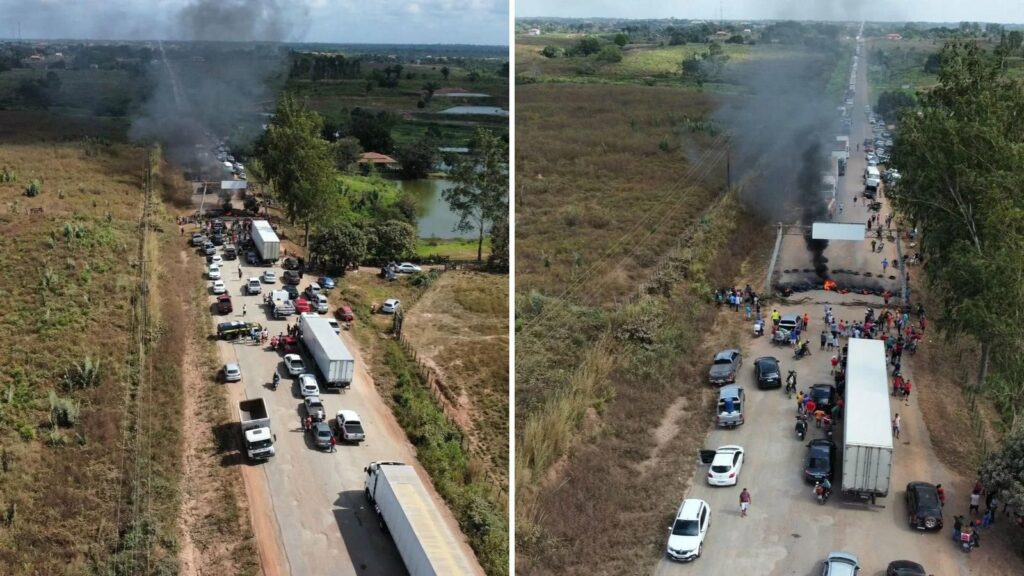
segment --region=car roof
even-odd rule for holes
[[[322,405],[323,404],[319,396],[308,396],[304,398],[304,402],[307,404],[318,404]]]
[[[707,507],[707,503],[700,499],[685,499],[681,505],[677,513],[676,519],[696,519],[698,514],[702,507]]]
[[[400,301],[399,300],[392,298],[390,298],[384,301],[385,304],[392,304],[397,303]]]
[[[786,314],[781,316],[780,320],[791,320],[796,321],[799,317],[800,316],[793,314]]]
[[[319,434],[320,433],[326,431],[330,432],[330,427],[326,422],[320,421],[313,424],[313,426]]]
[[[299,376],[301,382],[302,381],[309,380],[313,380],[314,385],[316,383],[316,379],[314,375],[307,373],[306,373]]]
[[[226,364],[225,365],[225,369],[228,370],[240,370],[239,364],[235,363],[228,363]]]
[[[831,561],[836,560],[840,561],[855,564],[853,565],[859,564],[857,557],[851,553],[840,551],[836,551],[838,552],[833,552],[828,555],[827,560]]]
[[[284,356],[284,359],[293,361],[297,360],[301,361],[301,356],[298,354],[293,353],[289,353]]]
[[[355,421],[359,421],[360,419],[358,415],[355,411],[351,410],[343,410],[345,409],[337,411],[336,415],[342,417],[346,420]]]
[[[726,349],[728,350],[723,350],[719,352],[715,355],[715,360],[722,359],[731,359],[731,355],[738,353],[739,351],[735,349]]]
[[[738,397],[742,387],[736,384],[729,384],[721,387],[719,393],[720,398],[724,396],[728,395],[732,397]]]
[[[768,362],[773,363],[777,365],[780,362],[777,358],[769,356],[762,356],[764,357],[759,357],[753,362],[757,363]]]

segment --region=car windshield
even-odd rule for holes
[[[808,458],[807,468],[813,470],[824,469],[828,468],[829,463],[827,458],[822,457],[818,456],[813,456]]]
[[[717,365],[730,365],[732,362],[730,358],[726,357],[719,357],[714,360],[714,364]]]
[[[267,448],[272,446],[272,440],[268,439],[250,443],[250,449],[260,449]]]
[[[938,507],[938,502],[936,492],[933,490],[925,488],[918,488],[916,491],[917,500],[920,508],[933,508]]]
[[[699,523],[695,520],[687,520],[677,519],[673,526],[672,534],[676,536],[695,536],[699,534]]]
[[[717,473],[725,473],[731,471],[731,466],[727,464],[721,464],[719,465],[714,465],[711,467],[711,471]]]

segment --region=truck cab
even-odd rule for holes
[[[743,388],[737,385],[727,385],[719,390],[719,396],[716,422],[718,426],[727,427],[734,427],[743,424],[745,420],[744,412],[745,396]]]

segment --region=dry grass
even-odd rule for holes
[[[503,488],[508,483],[508,397],[509,393],[508,276],[456,271],[443,274],[407,313],[403,332],[416,349],[420,359],[436,367],[460,412],[465,412],[470,424],[469,436],[473,439],[478,456],[487,461],[489,471]]]
[[[20,182],[0,185],[0,246],[5,256],[5,273],[0,281],[7,305],[0,319],[0,345],[6,352],[0,371],[0,444],[13,458],[13,465],[0,474],[0,507],[18,506],[12,526],[0,528],[0,564],[5,574],[47,574],[104,571],[117,543],[119,526],[129,518],[128,495],[119,489],[125,457],[120,448],[126,384],[130,377],[124,359],[129,356],[128,330],[131,313],[129,298],[134,283],[130,255],[137,254],[142,196],[139,186],[145,151],[117,145],[95,149],[73,142],[43,145],[13,144],[0,147],[0,164],[15,168]],[[72,394],[81,407],[81,419],[74,427],[60,431],[67,443],[64,447],[48,447],[45,440],[51,435],[46,398],[52,389],[65,396],[58,384],[64,369],[90,355],[102,363],[101,384],[95,388]],[[22,196],[23,183],[32,177],[43,180],[43,193],[34,199]],[[83,237],[70,243],[65,237],[66,223],[86,231]],[[43,208],[43,214],[28,215],[28,208]],[[16,125],[33,122],[23,118]]]
[[[725,161],[715,165],[703,154],[722,152],[712,147],[709,136],[684,131],[684,118],[708,117],[715,105],[709,97],[666,88],[634,86],[527,85],[517,89],[517,128],[516,253],[517,287],[521,294],[533,290],[556,295],[575,285],[573,301],[596,306],[620,298],[648,276],[662,254],[664,246],[690,225],[692,220],[725,184]]]

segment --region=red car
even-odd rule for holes
[[[217,299],[217,312],[223,315],[231,313],[233,311],[233,307],[230,295],[226,294],[222,294]]]
[[[348,322],[354,321],[354,315],[351,306],[341,306],[337,313],[340,320]]]
[[[306,313],[314,311],[309,300],[304,297],[300,297],[295,300],[295,307],[297,313]]]

